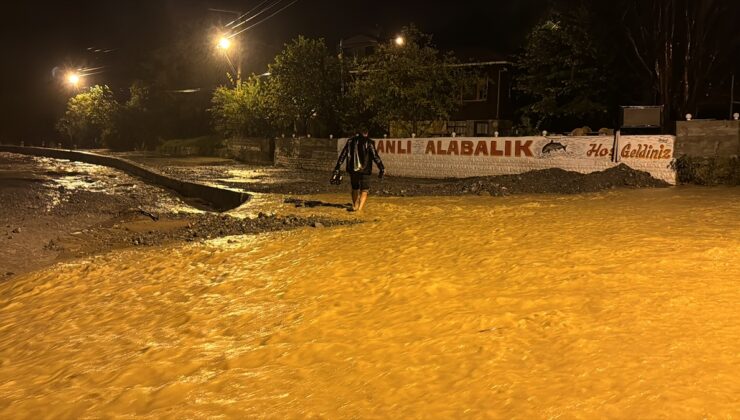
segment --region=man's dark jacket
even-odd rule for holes
[[[378,166],[379,170],[384,171],[384,165],[377,152],[374,140],[361,135],[356,136],[348,139],[340,155],[336,165],[335,170],[339,170],[345,158],[347,161],[346,169],[348,173],[357,173],[369,175],[372,174],[372,164],[374,162]]]

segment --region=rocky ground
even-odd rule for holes
[[[76,258],[133,246],[151,246],[180,241],[195,241],[219,237],[292,229],[307,226],[318,228],[350,223],[352,220],[336,220],[314,217],[278,216],[260,213],[256,218],[239,218],[195,208],[170,191],[148,185],[117,170],[91,165],[4,153],[0,153],[0,260],[0,281],[65,259]]]

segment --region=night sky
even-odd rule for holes
[[[175,0],[123,1],[103,0],[97,1],[51,2],[26,1],[4,6],[2,31],[6,56],[2,68],[2,125],[0,135],[9,140],[53,135],[50,128],[59,116],[70,94],[53,75],[53,68],[103,67],[99,73],[89,77],[87,83],[108,84],[115,92],[125,89],[138,74],[137,65],[152,51],[174,51],[179,41],[181,49],[187,37],[202,40],[201,45],[193,45],[193,49],[207,46],[220,25],[231,20],[235,15],[207,10],[211,8],[245,12],[260,4],[261,0]],[[244,49],[243,65],[246,72],[262,73],[284,43],[300,34],[325,38],[330,47],[337,45],[340,38],[373,31],[389,36],[406,24],[415,23],[422,31],[433,34],[435,42],[442,49],[467,50],[484,49],[500,55],[510,54],[520,46],[525,34],[545,11],[547,0],[489,0],[485,2],[417,1],[376,1],[368,2],[316,0],[299,0],[293,5],[238,37],[238,41]],[[170,89],[194,88],[191,81],[188,86],[173,84]],[[292,0],[284,0],[273,12]],[[253,22],[269,15],[271,11],[257,18]],[[202,28],[205,21],[208,31]]]

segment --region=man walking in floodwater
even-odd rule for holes
[[[347,164],[346,169],[350,176],[352,188],[352,207],[351,211],[361,211],[365,205],[371,185],[370,180],[372,173],[373,162],[378,166],[379,172],[379,179],[383,179],[385,169],[376,149],[374,141],[368,137],[368,129],[362,129],[360,134],[348,139],[340,155],[334,170],[332,178],[332,183],[339,179],[340,167],[346,158]]]

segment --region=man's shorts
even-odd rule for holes
[[[367,174],[359,173],[354,173],[350,172],[350,178],[353,191],[354,190],[369,190],[371,185],[370,181],[371,175]]]

